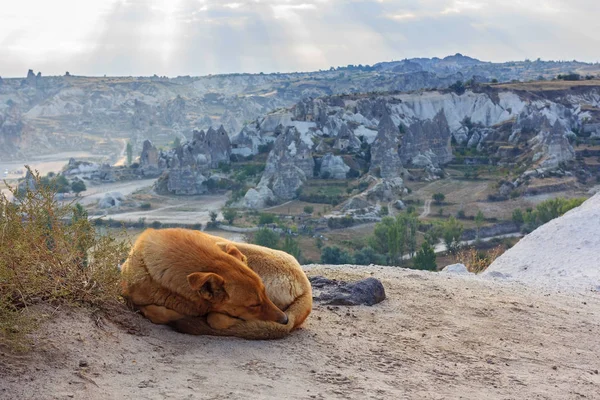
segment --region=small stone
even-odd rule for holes
[[[84,367],[88,367],[88,362],[85,360],[80,360],[79,363],[79,367],[84,368]]]
[[[553,370],[557,370],[557,366],[553,366],[552,368]]]

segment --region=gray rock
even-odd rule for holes
[[[313,175],[314,161],[312,155],[312,141],[309,135],[301,133],[294,127],[287,127],[285,132],[279,135],[275,141],[273,149],[269,154],[264,173],[258,186],[268,186],[277,198],[283,200],[289,200],[297,197],[297,192],[306,180]]]
[[[111,192],[106,194],[99,200],[98,207],[102,209],[106,209],[120,206],[121,202],[125,200],[124,196],[118,192]]]
[[[400,143],[399,133],[399,128],[395,125],[387,111],[379,123],[377,136],[371,147],[371,163],[369,172],[374,175],[385,179],[400,177],[404,169],[398,152],[398,148]]]
[[[145,140],[143,143],[143,148],[140,157],[140,167],[147,168],[158,169],[158,165],[159,155],[158,149],[154,146],[150,140]]]
[[[471,275],[472,273],[468,271],[467,267],[463,264],[458,263],[456,264],[448,265],[442,269],[441,273],[451,274],[464,275]]]
[[[510,278],[510,274],[505,274],[498,271],[492,271],[485,275],[485,277],[488,277],[496,279],[506,279]]]
[[[346,179],[346,174],[351,168],[345,164],[341,156],[336,156],[331,153],[327,153],[323,158],[321,162],[320,174],[321,178]]]
[[[404,210],[406,207],[404,203],[400,200],[396,200],[393,205],[394,205],[395,208],[399,210]]]
[[[402,162],[406,164],[410,163],[416,166],[427,167],[431,165],[436,167],[442,164],[448,163],[452,160],[451,135],[447,120],[442,110],[431,120],[424,120],[415,122],[408,127],[405,134],[402,139],[402,144],[400,150],[400,157]]]
[[[377,279],[371,277],[355,282],[348,282],[338,281],[319,276],[309,278],[314,291],[319,293],[314,298],[315,301],[322,302],[329,305],[342,305],[347,306],[366,305],[371,306],[379,303],[386,298],[385,290],[381,282]]]
[[[270,202],[275,201],[275,197],[272,191],[265,185],[260,185],[256,188],[252,188],[247,191],[244,197],[243,203],[245,207],[252,209],[261,209],[266,207]]]

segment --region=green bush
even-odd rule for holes
[[[265,213],[261,213],[259,217],[259,221],[258,224],[261,225],[271,224],[275,222],[276,218],[274,214]]]
[[[303,210],[304,212],[304,213],[308,214],[312,214],[314,211],[314,207],[312,206],[305,206]]]
[[[442,193],[436,193],[432,195],[432,197],[433,201],[438,205],[443,203],[445,199],[445,195]]]
[[[353,260],[352,256],[346,251],[336,246],[330,247],[323,247],[321,255],[321,263],[326,264],[336,264],[334,265],[343,264],[352,264]]]
[[[385,255],[378,254],[372,247],[368,246],[355,252],[353,256],[354,258],[354,263],[360,265],[368,265],[372,264],[381,265],[385,265],[386,261]]]
[[[255,234],[252,243],[258,245],[274,249],[278,249],[279,239],[279,235],[275,232],[270,229],[266,228],[260,228]]]
[[[238,215],[236,210],[229,208],[222,211],[224,212],[222,212],[224,219],[230,224],[228,225],[232,225],[234,221],[237,217]]]
[[[421,270],[437,270],[436,255],[432,246],[428,243],[424,242],[419,250],[413,260],[413,268]]]

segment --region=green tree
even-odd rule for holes
[[[476,227],[476,237],[478,241],[479,239],[480,230],[483,224],[485,219],[483,214],[481,210],[477,213],[477,214],[474,220]]]
[[[275,216],[274,214],[266,213],[261,213],[259,217],[259,221],[258,224],[261,225],[271,224],[275,222]]]
[[[431,246],[435,246],[439,241],[443,234],[443,227],[437,224],[434,224],[425,234],[425,239]]]
[[[294,239],[292,235],[286,235],[284,239],[284,243],[281,249],[282,250],[287,253],[293,255],[296,259],[300,259],[301,255],[301,251],[299,247],[298,241]]]
[[[56,193],[69,193],[71,190],[71,186],[67,178],[63,175],[58,175],[55,179],[54,181]]]
[[[443,203],[445,199],[445,195],[442,193],[436,193],[432,195],[432,199],[433,199],[435,203],[439,205]]]
[[[126,149],[127,166],[132,164],[133,156],[133,148],[131,142],[127,142]]]
[[[521,209],[514,209],[512,213],[512,220],[515,224],[520,225],[524,223],[524,218],[523,213]]]
[[[459,222],[453,217],[451,217],[442,224],[443,233],[442,236],[447,249],[449,253],[455,253],[459,249],[460,245],[460,240],[462,235],[463,229],[463,225]]]
[[[354,263],[360,265],[368,265],[372,264],[381,265],[385,264],[386,262],[385,256],[378,254],[372,247],[368,246],[355,252],[353,256],[354,258]]]
[[[305,206],[303,210],[304,212],[304,213],[308,214],[312,214],[314,211],[314,207],[312,206]]]
[[[369,238],[368,242],[371,247],[381,254],[387,255],[390,263],[396,265],[402,262],[402,257],[407,251],[412,255],[416,249],[416,236],[418,225],[418,220],[415,214],[411,213],[401,213],[396,218],[388,217],[384,217],[381,222],[376,224],[374,230],[373,235]]]
[[[209,214],[211,224],[216,224],[218,216],[218,213],[214,211],[211,211]]]
[[[260,228],[255,234],[252,243],[262,246],[274,249],[278,249],[279,239],[279,235],[275,232],[270,229],[266,228]]]
[[[87,190],[85,183],[81,180],[77,179],[79,180],[74,180],[71,184],[71,189],[78,197],[80,193],[86,190]]]
[[[326,264],[349,264],[353,263],[353,259],[351,255],[347,251],[343,250],[336,246],[330,247],[323,247],[321,255],[321,263]]]
[[[413,260],[413,268],[421,270],[437,270],[436,255],[433,247],[426,242],[424,242],[419,250]]]
[[[237,217],[237,211],[233,209],[229,208],[222,211],[224,212],[222,212],[224,219],[229,223],[227,224],[232,225],[234,221]]]

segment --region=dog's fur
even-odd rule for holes
[[[309,315],[312,309],[312,289],[307,277],[296,259],[292,256],[284,252],[251,244],[230,242],[218,237],[213,237],[218,246],[222,248],[233,245],[246,257],[248,266],[260,276],[265,284],[267,295],[280,309],[285,311],[288,316],[288,323],[284,325],[266,321],[244,321],[233,319],[218,313],[210,313],[206,319],[202,318],[187,317],[173,321],[171,325],[181,332],[200,335],[236,336],[248,339],[273,339],[282,338],[301,325]]]
[[[312,310],[312,293],[310,283],[295,258],[286,253],[255,245],[231,242],[224,239],[199,232],[179,229],[167,229],[159,231],[149,230],[140,236],[122,270],[124,278],[124,296],[147,317],[156,323],[168,323],[183,333],[241,337],[249,339],[271,339],[283,337],[303,323]],[[228,294],[244,297],[248,293],[266,292],[267,300],[285,312],[289,321],[285,324],[271,313],[255,316],[243,316],[238,304],[247,304],[243,299],[235,299],[239,311],[232,311],[222,307],[211,307],[190,293],[191,282],[181,277],[197,268],[192,267],[202,265],[202,272],[245,269],[262,278],[262,282],[251,279],[250,284],[255,286]],[[167,273],[174,265],[178,265],[176,275]],[[229,268],[223,268],[222,262],[231,263]]]
[[[217,313],[247,321],[271,321],[285,326],[288,322],[287,315],[278,308],[267,296],[264,285],[259,276],[246,265],[245,258],[233,244],[218,246],[212,236],[196,231],[181,229],[171,229],[159,230],[147,229],[137,240],[128,258],[122,267],[123,283],[123,295],[132,306],[138,309],[154,323],[168,323],[184,317],[195,317],[204,316],[210,313]]]

